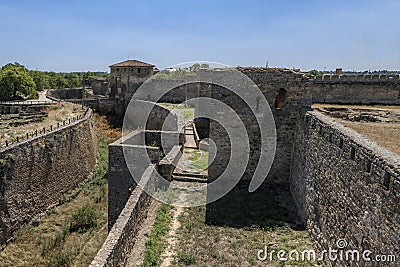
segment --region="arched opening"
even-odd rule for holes
[[[285,106],[287,97],[287,91],[285,89],[281,88],[280,88],[277,95],[275,99],[275,105],[276,109],[281,109]]]

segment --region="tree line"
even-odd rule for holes
[[[104,72],[79,72],[63,73],[49,72],[33,70],[29,70],[24,66],[18,63],[9,63],[0,68],[0,100],[12,100],[31,99],[35,99],[39,96],[38,92],[47,89],[57,89],[74,88],[91,85],[91,79],[98,77],[106,77],[108,74]]]

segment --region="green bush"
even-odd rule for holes
[[[76,231],[80,233],[85,232],[94,227],[97,225],[97,221],[98,215],[95,209],[88,205],[85,205],[81,207],[74,211],[72,218],[71,226],[70,230],[74,232]]]

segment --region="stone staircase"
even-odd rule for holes
[[[172,175],[172,180],[174,181],[189,182],[206,183],[207,181],[207,175],[199,172],[184,170],[186,169],[175,168],[175,169]],[[184,150],[188,151],[193,150],[198,150],[198,139],[196,143],[196,138],[199,139],[196,135],[196,131],[194,128],[193,123],[187,123],[184,129],[185,137]]]
[[[184,182],[193,182],[206,183],[207,181],[207,175],[199,174],[201,173],[185,172],[174,172],[172,175],[172,180]]]
[[[185,137],[185,141],[184,148],[194,149],[198,149],[198,148],[196,140],[194,128],[192,123],[186,125],[184,131]]]

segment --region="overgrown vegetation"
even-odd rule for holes
[[[97,219],[98,215],[95,209],[90,206],[86,204],[79,208],[73,213],[72,218],[70,229],[72,231],[76,231],[80,233],[86,232],[87,231],[92,228],[94,228],[97,224]]]
[[[95,114],[94,118],[98,141],[98,163],[87,183],[64,197],[63,204],[51,210],[43,221],[37,226],[26,225],[19,230],[14,239],[0,254],[0,267],[13,266],[88,266],[91,262],[104,242],[107,236],[107,180],[108,158],[108,143],[120,137],[121,131],[110,128],[104,117]]]
[[[144,267],[159,266],[162,260],[161,255],[168,245],[166,239],[170,228],[170,224],[172,219],[172,213],[173,207],[164,203],[160,205],[154,225],[149,237],[148,241],[146,243],[146,247],[144,255],[144,259],[141,266]]]

